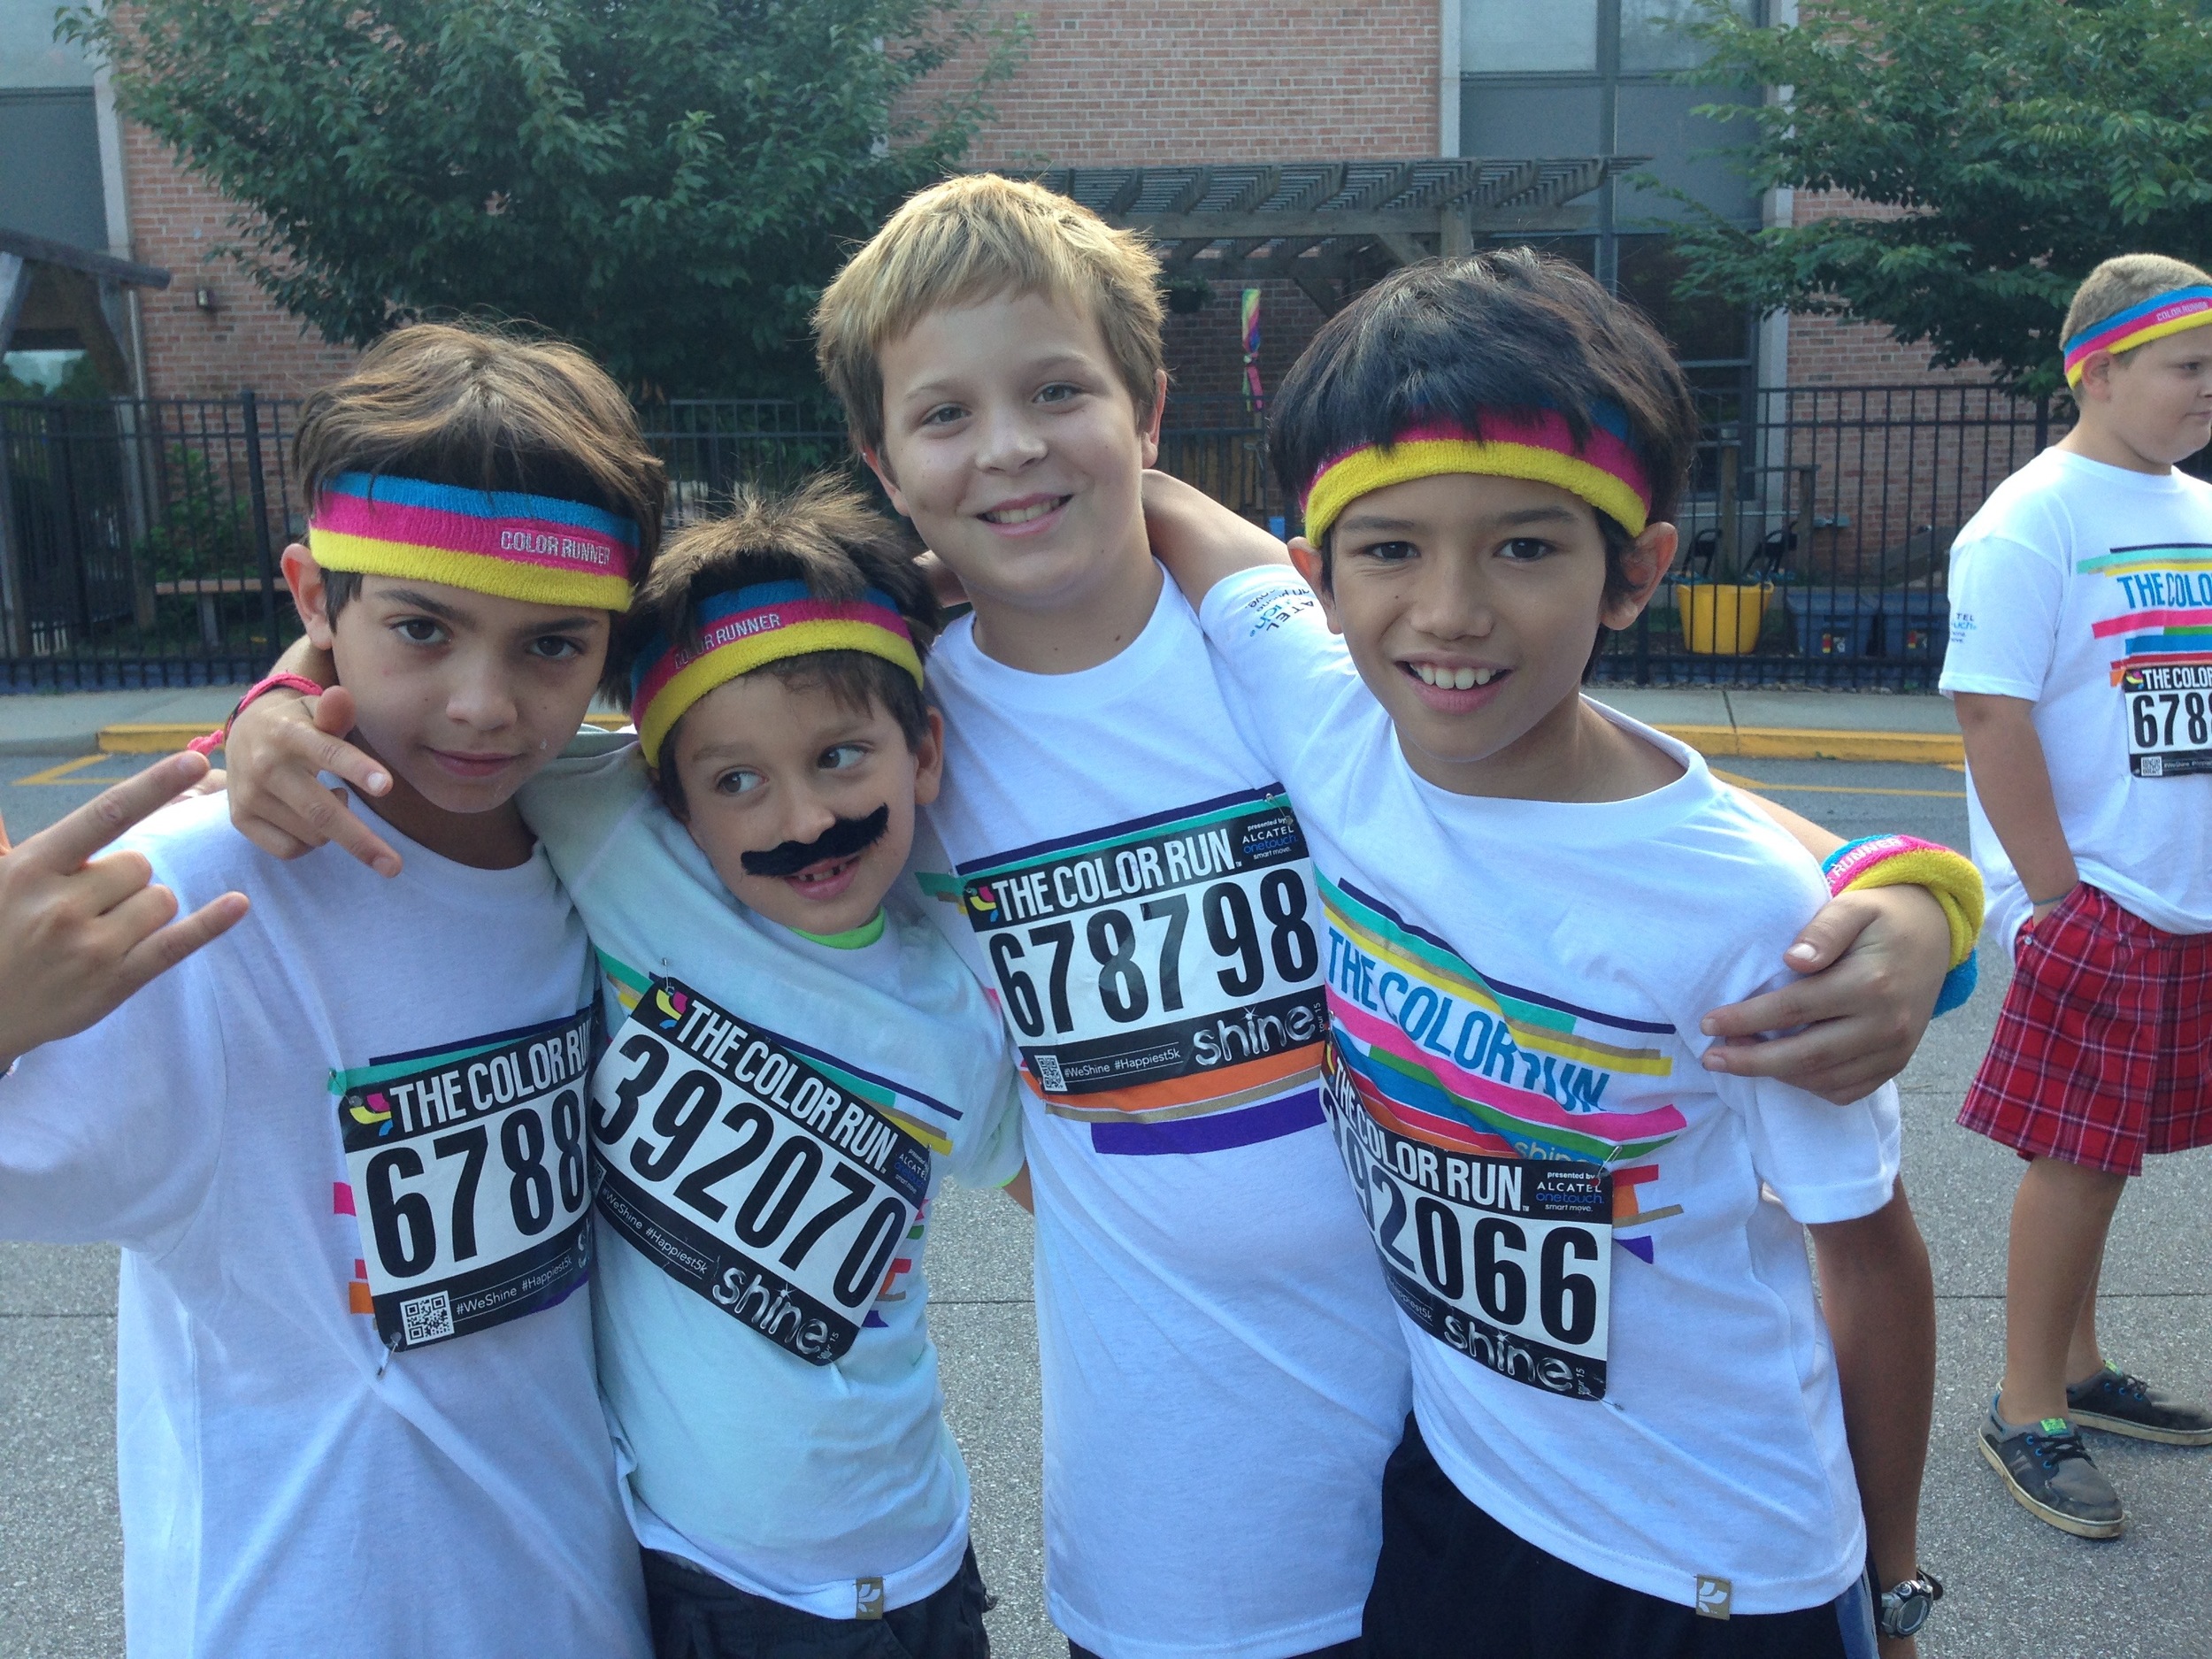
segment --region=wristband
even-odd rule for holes
[[[209,755],[224,747],[231,726],[248,705],[267,692],[280,687],[296,690],[308,696],[319,696],[330,687],[297,674],[279,672],[269,674],[250,687],[234,707],[220,728],[192,741],[187,747],[190,752]]]
[[[1974,947],[1983,920],[1985,895],[1979,872],[1971,862],[1952,849],[1910,836],[1889,835],[1855,840],[1830,855],[1822,865],[1832,895],[1893,885],[1919,885],[1941,906],[1949,927],[1952,949],[1949,966],[1934,1008],[1935,1016],[1952,1011],[1971,997],[1978,979]]]

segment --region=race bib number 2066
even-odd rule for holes
[[[593,1015],[588,1008],[566,1019],[432,1052],[380,1062],[333,1078],[377,1329],[388,1348],[404,1350],[479,1331],[549,1305],[576,1288],[588,1271],[588,1191],[584,1103]]]
[[[1492,1371],[1548,1392],[1589,1402],[1602,1399],[1606,1391],[1613,1178],[1596,1165],[1479,1156],[1428,1145],[1388,1130],[1365,1110],[1348,1073],[1332,1059],[1323,1089],[1328,1120],[1369,1223],[1394,1299],[1427,1334]]]

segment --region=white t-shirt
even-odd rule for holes
[[[578,1294],[483,1329],[464,1327],[515,1291],[525,1306],[578,1287],[583,1176],[575,1093],[588,1058],[585,934],[541,852],[511,870],[474,870],[440,857],[379,822],[406,868],[388,881],[334,847],[280,864],[237,836],[220,796],[170,808],[129,838],[188,910],[234,887],[251,900],[249,918],[85,1033],[28,1054],[0,1085],[0,1233],[20,1239],[119,1242],[119,1450],[127,1621],[133,1659],[429,1654],[601,1659],[649,1652],[636,1549],[623,1516],[594,1378],[588,1297]],[[387,1348],[377,1312],[437,1285],[434,1309],[413,1304],[399,1329],[427,1345]],[[341,1133],[350,1107],[372,1151],[349,1163]],[[419,1268],[394,1298],[372,1288],[394,1268]],[[453,1060],[442,1070],[385,1063],[427,1050]],[[524,1260],[455,1281],[521,1241]],[[456,1202],[473,1166],[474,1204]]]
[[[1019,672],[983,656],[963,620],[932,653],[931,686],[948,718],[947,789],[931,817],[957,878],[925,879],[942,925],[1002,1006],[1025,1066],[1025,1136],[1036,1202],[1036,1285],[1042,1369],[1048,1594],[1058,1626],[1103,1659],[1281,1659],[1356,1637],[1379,1542],[1379,1475],[1402,1432],[1409,1390],[1403,1345],[1321,1117],[1318,917],[1302,841],[1269,772],[1233,730],[1189,605],[1166,583],[1149,625],[1118,657],[1089,670],[1055,677]]]
[[[595,1133],[623,1107],[619,1085],[640,1070],[626,1044],[650,1024],[653,979],[672,980],[741,1022],[802,1069],[875,1106],[912,1140],[911,1203],[882,1192],[851,1133],[809,1152],[795,1119],[785,1118],[772,1147],[762,1135],[780,1092],[763,1084],[763,1062],[703,1070],[728,1107],[655,1182],[641,1181],[627,1154],[664,1144],[655,1114],[691,1066],[680,1043],[659,1088],[639,1096],[632,1133],[596,1145],[603,1166],[595,1299],[601,1383],[626,1473],[626,1493],[641,1543],[683,1557],[745,1590],[826,1617],[851,1619],[877,1592],[876,1612],[919,1601],[953,1578],[968,1543],[969,1478],[943,1416],[936,1354],[925,1325],[924,1236],[929,1203],[948,1174],[965,1185],[1003,1184],[1021,1167],[1020,1122],[1003,1036],[975,980],[926,922],[910,887],[894,892],[882,938],[854,950],[821,945],[762,918],[731,896],[690,837],[658,802],[633,741],[596,757],[558,760],[524,790],[520,804],[580,911],[599,956],[611,1048],[595,1094]],[[800,1322],[765,1316],[795,1257],[829,1269],[829,1317],[860,1326],[842,1356],[820,1364],[763,1335],[754,1314],[796,1340]],[[726,1154],[735,1164],[721,1179],[687,1186],[687,1179]],[[768,1281],[751,1299],[732,1292],[766,1268]],[[807,1192],[773,1225],[795,1180]],[[832,1219],[803,1250],[792,1248],[823,1216]],[[667,1122],[680,1123],[691,1109],[679,1097]]]
[[[2212,932],[2212,485],[2178,472],[2148,476],[2049,448],[1999,486],[1960,534],[1950,553],[1951,637],[1939,688],[2030,700],[2061,821],[2083,879],[2153,926],[2176,934]],[[2008,952],[2032,903],[1970,786],[1970,849],[1987,885],[1990,937]]]
[[[1729,1580],[1736,1613],[1771,1613],[1814,1606],[1841,1594],[1863,1567],[1865,1544],[1832,1349],[1818,1312],[1799,1224],[1855,1218],[1887,1202],[1899,1166],[1898,1097],[1890,1087],[1843,1109],[1772,1081],[1730,1079],[1701,1069],[1701,1015],[1786,979],[1780,953],[1827,895],[1813,861],[1678,742],[1601,710],[1685,768],[1677,781],[1635,799],[1593,805],[1461,796],[1421,780],[1302,581],[1272,569],[1240,575],[1207,596],[1206,631],[1306,825],[1327,913],[1329,1002],[1339,1055],[1331,1108],[1413,1350],[1415,1412],[1438,1462],[1464,1495],[1517,1535],[1597,1576],[1678,1604],[1696,1605],[1700,1578]]]

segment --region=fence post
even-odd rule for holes
[[[30,656],[27,576],[16,526],[9,453],[12,434],[4,414],[0,412],[0,608],[4,608],[4,643],[7,657],[23,659]]]
[[[250,387],[242,389],[241,397],[257,558],[261,584],[261,602],[266,660],[261,665],[265,669],[278,655],[274,584],[276,577],[268,526],[265,481],[264,477],[257,403],[255,391]]]
[[[2036,440],[2036,451],[2039,455],[2047,446],[2050,420],[2050,396],[2047,393],[2038,398],[2035,431]]]

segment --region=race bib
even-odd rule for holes
[[[1316,1079],[1327,1024],[1310,862],[1301,827],[1282,795],[1274,790],[1245,792],[1173,814],[1106,829],[1076,845],[1014,855],[962,874],[958,901],[987,956],[1024,1071],[1054,1114],[1089,1121],[1170,1118],[1225,1110]]]
[[[896,1249],[928,1194],[928,1149],[863,1092],[872,1086],[784,1037],[740,1019],[673,979],[655,978],[617,1035],[593,1078],[591,1128],[601,1215],[674,1279],[777,1345],[811,1364],[829,1364],[850,1350]]]
[[[332,1078],[378,1334],[393,1351],[408,1350],[488,1328],[556,1303],[582,1282],[588,1270],[588,1194],[584,1104],[593,1014],[588,1008],[566,1019],[434,1052],[384,1060]]]
[[[2127,709],[2130,772],[2139,778],[2171,777],[2212,771],[2212,664],[2194,663],[2169,665],[2130,666],[2122,671],[2119,687]]]
[[[1348,1074],[1333,1062],[1322,1087],[1329,1123],[1370,1225],[1394,1298],[1431,1337],[1509,1379],[1560,1395],[1594,1402],[1605,1396],[1611,1253],[1612,1177],[1594,1164],[1466,1156],[1409,1139],[1381,1125],[1363,1106]]]

